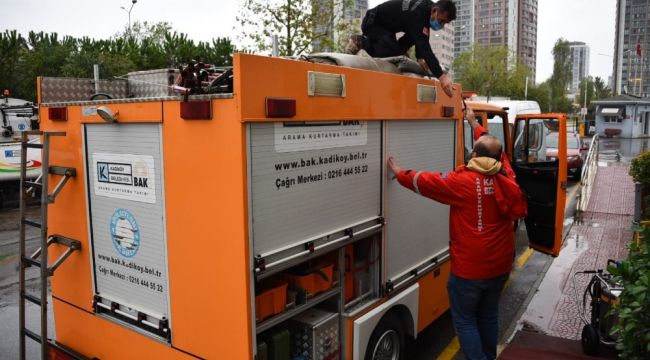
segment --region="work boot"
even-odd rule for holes
[[[352,35],[349,37],[349,41],[345,49],[345,53],[348,54],[356,55],[359,51],[359,50],[363,49],[363,35]]]

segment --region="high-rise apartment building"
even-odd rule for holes
[[[650,95],[650,74],[647,50],[650,46],[650,27],[650,17],[648,13],[650,9],[650,0],[617,0],[616,31],[614,61],[614,90],[616,94],[626,93],[646,97]]]
[[[482,45],[504,45],[511,49],[517,49],[518,11],[518,0],[475,0],[474,32],[475,42]]]
[[[430,31],[430,36],[429,41],[432,49],[438,60],[443,67],[447,69],[452,69],[454,58],[454,32],[455,30],[453,26],[445,26],[441,31]]]
[[[580,83],[589,73],[589,47],[583,42],[570,42],[569,45],[570,51],[571,73],[570,83],[568,85],[569,93],[575,94],[579,92]]]
[[[339,25],[345,24],[350,25],[345,29],[356,29],[355,32],[360,33],[360,24],[363,17],[368,9],[368,0],[313,0],[312,4],[318,4],[323,7],[325,2],[330,4],[326,4],[334,7],[331,19],[322,19],[326,23],[320,24],[316,24],[315,29],[316,33],[323,33],[332,39],[334,44],[338,44],[340,48],[346,44],[350,34],[349,31],[338,31]],[[325,46],[320,41],[316,40],[312,45],[312,51],[333,51],[338,49],[333,49]]]
[[[507,46],[524,63],[529,67],[533,80],[536,72],[537,24],[537,6],[538,0],[456,0],[457,18],[454,23],[455,30],[454,47],[454,57],[461,53],[470,50],[473,44]]]
[[[459,54],[470,50],[474,42],[474,6],[475,0],[456,0],[457,16],[453,23],[454,27],[454,56],[458,56]]]
[[[518,44],[517,55],[519,60],[528,66],[533,83],[534,83],[536,74],[537,39],[538,2],[537,0],[520,0],[519,3],[518,30]]]

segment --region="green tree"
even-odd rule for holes
[[[319,48],[340,50],[344,44],[336,42],[336,34],[348,34],[355,25],[353,22],[339,21],[339,14],[347,7],[350,0],[244,0],[236,18],[241,36],[239,40],[245,44],[243,48],[253,52],[268,53],[272,47],[272,35],[278,35],[278,50],[280,56],[293,56],[302,54],[311,50],[313,45],[317,44]]]
[[[598,77],[597,76],[594,80],[594,98],[597,100],[604,99],[612,96],[612,92],[608,85],[604,82],[602,78]]]
[[[132,71],[179,67],[191,60],[196,60],[220,66],[232,64],[232,55],[236,50],[228,38],[216,38],[209,42],[196,43],[185,34],[171,31],[171,26],[165,22],[152,24],[135,22],[129,35],[118,34],[112,38],[96,40],[88,37],[76,38],[67,36],[59,37],[57,33],[31,32],[24,38],[14,30],[0,33],[0,89],[9,89],[14,97],[36,101],[36,77],[41,76],[58,76],[88,78],[93,77],[93,65],[98,63],[102,79],[122,76]]]
[[[27,39],[29,50],[24,56],[21,65],[21,71],[19,72],[20,82],[18,88],[23,97],[30,100],[36,100],[36,78],[39,76],[61,76],[62,69],[69,55],[76,48],[76,39],[66,36],[60,39],[57,33],[53,33],[47,34],[43,32],[29,32]]]
[[[456,75],[456,80],[462,84],[464,89],[475,91],[488,97],[497,96],[505,96],[518,99],[523,99],[525,91],[525,84],[529,71],[525,65],[517,61],[515,55],[504,46],[484,46],[479,44],[473,46],[472,50],[461,54],[454,60],[454,68]]]
[[[549,79],[548,80],[540,84],[533,86],[529,86],[528,95],[528,99],[536,101],[539,105],[542,112],[551,112],[551,88]]]
[[[173,30],[172,25],[168,22],[164,21],[153,23],[136,21],[132,24],[130,32],[127,25],[122,32],[116,34],[113,38],[125,38],[132,37],[136,42],[140,43],[144,41],[145,39],[162,46],[165,35]]]
[[[19,70],[24,61],[24,57],[28,50],[27,43],[25,39],[15,30],[7,30],[0,35],[0,91],[7,89],[10,90],[11,96],[20,97],[23,95],[18,92],[18,85],[20,81],[19,74]]]
[[[594,80],[590,77],[586,77],[581,80],[579,87],[579,92],[577,95],[576,102],[581,109],[585,103],[585,86],[586,88],[586,104],[588,109],[591,110],[592,106],[590,103],[594,100]]]
[[[587,107],[589,112],[593,112],[594,105],[590,102],[597,100],[603,99],[611,96],[611,91],[600,77],[590,78],[592,77],[587,77],[582,80],[579,86],[579,93],[576,98],[576,102],[581,108],[585,103],[585,85],[587,88]]]
[[[552,51],[554,62],[553,72],[550,79],[551,97],[551,111],[564,112],[568,112],[572,109],[572,105],[566,96],[566,90],[571,78],[571,63],[569,42],[564,39],[560,38],[556,42]]]

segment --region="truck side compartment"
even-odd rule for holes
[[[82,245],[58,270],[52,281],[57,342],[92,358],[110,359],[143,358],[270,359],[326,356],[345,359],[362,358],[372,346],[368,342],[381,317],[397,307],[408,309],[410,329],[404,335],[414,337],[448,308],[445,284],[449,273],[448,234],[448,208],[407,191],[389,177],[385,162],[388,155],[399,155],[405,166],[446,173],[464,161],[462,103],[458,94],[451,98],[438,91],[438,81],[293,60],[238,54],[234,57],[232,93],[183,97],[161,94],[93,101],[80,97],[47,101],[51,79],[39,78],[40,118],[44,131],[66,131],[66,137],[52,141],[51,162],[78,171],[49,209],[49,232],[79,240]],[[65,119],[49,117],[53,108],[65,110]],[[354,326],[366,319],[374,325],[362,329]],[[134,89],[112,82],[125,95]],[[295,347],[295,339],[303,341],[302,350]],[[407,297],[409,306],[397,300]],[[51,259],[60,254],[53,249]]]

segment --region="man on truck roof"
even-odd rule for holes
[[[454,95],[451,81],[443,71],[438,60],[432,50],[429,41],[429,30],[439,31],[447,24],[456,19],[456,8],[454,2],[450,0],[440,0],[435,3],[429,0],[389,0],[367,11],[362,23],[363,36],[355,35],[351,36],[352,48],[363,49],[372,57],[388,57],[404,55],[415,44],[416,59],[424,69],[440,80],[443,91],[449,96]],[[405,33],[398,41],[395,35],[401,32]]]
[[[512,268],[512,262],[515,250],[514,243],[513,221],[525,216],[527,211],[526,198],[515,181],[507,157],[502,157],[502,144],[496,137],[489,135],[477,122],[472,111],[468,107],[466,115],[473,129],[476,140],[469,163],[458,167],[452,172],[445,174],[408,170],[402,170],[393,158],[389,157],[388,166],[402,185],[421,195],[450,206],[449,222],[451,270],[447,286],[453,323],[466,359],[471,360],[495,359],[498,336],[498,304],[501,292]]]

